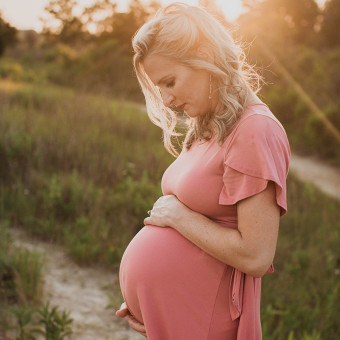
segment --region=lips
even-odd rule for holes
[[[179,106],[177,106],[180,110],[184,111],[184,108],[186,104],[185,103]]]

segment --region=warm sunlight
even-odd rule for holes
[[[216,0],[215,2],[217,6],[221,9],[228,20],[232,21],[236,19],[241,13],[243,8],[242,5],[242,0]],[[196,5],[200,2],[196,0],[182,0],[184,1],[179,1],[185,3],[192,5]],[[160,2],[167,5],[174,2],[173,0],[161,0]]]
[[[0,10],[3,16],[15,26],[21,29],[34,29],[41,32],[42,24],[39,18],[44,17],[44,8],[49,2],[49,0],[37,0],[30,2],[23,0],[0,0]],[[230,20],[236,19],[242,10],[242,0],[232,0],[228,1],[222,0],[216,0],[216,4],[222,9],[226,17]],[[117,3],[119,10],[126,10],[130,2],[125,0],[111,1]],[[96,0],[78,0],[79,7],[86,7],[94,3]],[[195,0],[182,0],[180,1],[192,5],[197,5],[199,1]],[[160,0],[160,3],[167,5],[174,2],[173,0]],[[151,1],[143,0],[140,2],[147,3]]]
[[[224,14],[228,20],[232,21],[236,19],[241,13],[243,9],[241,0],[235,0],[228,1],[220,0],[216,0],[216,4],[222,8]]]
[[[339,338],[340,292],[340,30],[340,0],[0,0],[0,339],[126,339],[133,340],[221,339],[330,340]]]
[[[39,19],[44,16],[44,8],[49,2],[49,0],[36,0],[32,1],[20,0],[0,0],[0,11],[5,19],[12,23],[16,27],[20,29],[33,29],[40,32],[42,29],[42,23]],[[244,9],[242,6],[242,0],[216,0],[217,6],[221,8],[224,14],[228,20],[233,21],[241,14]],[[124,0],[111,1],[115,2],[119,5],[118,8],[123,11],[127,8],[130,1]],[[86,7],[94,3],[96,0],[78,0],[79,7]],[[193,5],[197,5],[199,0],[181,0],[181,2]],[[176,2],[172,0],[160,0],[161,3],[165,5]],[[326,0],[317,0],[319,5],[323,5]],[[146,3],[151,2],[147,0],[141,0],[141,2]]]

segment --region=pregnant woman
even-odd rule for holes
[[[258,340],[262,338],[260,316],[261,276],[273,270],[272,264],[276,247],[280,216],[286,212],[286,180],[290,155],[289,145],[284,129],[266,105],[256,96],[258,77],[246,63],[243,52],[223,26],[203,9],[176,3],[163,9],[137,32],[133,40],[135,70],[145,96],[148,113],[151,121],[162,128],[165,146],[169,152],[176,154],[172,141],[179,112],[183,111],[187,117],[187,130],[181,153],[165,172],[162,179],[162,196],[156,201],[144,226],[127,247],[120,265],[120,285],[125,302],[117,312],[117,316],[126,318],[131,327],[143,334],[150,340]]]

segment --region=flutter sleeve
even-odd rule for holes
[[[224,161],[223,187],[219,197],[219,204],[228,205],[232,205],[241,200],[256,194],[262,191],[267,187],[268,181],[274,181],[276,189],[276,200],[281,211],[281,215],[285,214],[287,210],[286,195],[286,180],[288,172],[290,153],[289,143],[285,132],[281,124],[277,121],[275,117],[270,117],[266,115],[255,114],[241,120],[230,137],[230,142],[225,146]]]

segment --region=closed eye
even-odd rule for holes
[[[175,84],[175,82],[176,81],[172,80],[170,81],[166,84],[167,89],[168,88],[170,88],[174,86]]]

